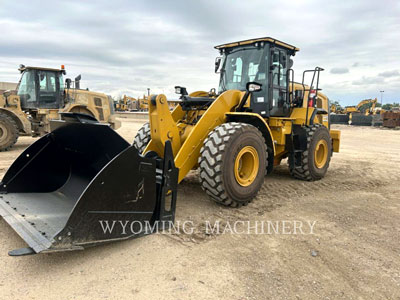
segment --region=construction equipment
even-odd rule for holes
[[[103,123],[109,123],[115,129],[120,128],[120,122],[115,118],[112,99],[108,96],[104,94],[80,89],[80,82],[81,76],[76,77],[74,82],[67,78],[65,90],[63,77],[66,73],[64,66],[59,69],[55,69],[35,67],[28,67],[21,65],[19,69],[21,73],[21,78],[15,91],[7,91],[0,95],[0,151],[8,150],[15,144],[20,134],[25,134],[35,136],[42,136],[50,131],[50,120],[59,119],[60,113],[67,112],[73,112],[86,114]]]
[[[379,112],[381,111],[376,108],[377,100],[376,98],[374,99],[367,99],[360,101],[357,105],[351,106],[346,106],[344,109],[339,106],[332,104],[331,107],[331,120],[332,124],[349,124],[354,125],[369,126],[373,125],[378,122],[375,121],[376,118],[371,116],[381,113]]]
[[[375,114],[376,113],[376,109],[375,109],[377,102],[377,98],[373,99],[367,99],[360,101],[357,105],[353,106],[346,106],[343,112],[344,113],[346,114],[361,113],[365,115]]]
[[[138,109],[140,111],[148,111],[149,106],[148,102],[149,96],[143,95],[143,97],[142,98],[138,98],[138,104],[139,102]]]
[[[165,220],[173,221],[176,201],[176,186],[192,169],[199,168],[202,187],[211,198],[218,203],[233,207],[245,206],[256,196],[264,181],[264,175],[271,172],[284,158],[288,158],[290,174],[297,179],[312,181],[323,178],[327,171],[333,151],[339,152],[340,130],[330,130],[328,98],[320,92],[319,78],[322,67],[304,71],[301,84],[294,82],[291,58],[299,49],[286,43],[270,38],[260,38],[216,46],[223,56],[216,59],[216,71],[220,73],[219,91],[187,93],[186,88],[177,86],[176,91],[182,100],[171,113],[166,95],[150,95],[149,100],[149,121],[139,130],[132,147],[109,128],[86,120],[76,121],[74,115],[66,115],[63,121],[58,121],[59,128],[37,141],[18,158],[7,172],[1,185],[0,213],[28,244],[30,248],[10,253],[16,255],[56,251],[81,249],[90,245],[139,235],[108,234],[100,230],[100,221],[121,219],[131,224],[136,222]],[[39,177],[29,181],[38,165],[44,166]],[[311,84],[305,85],[305,75],[312,75]],[[60,156],[67,158],[60,166],[55,159]]]
[[[344,113],[344,111],[343,107],[338,104],[331,104],[330,111],[331,113],[336,114],[340,114]]]
[[[123,98],[118,101],[115,105],[116,112],[117,111],[122,111],[120,112],[129,111],[135,111],[140,109],[140,100],[129,96],[124,95]]]

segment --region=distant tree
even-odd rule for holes
[[[390,110],[391,109],[393,105],[389,103],[385,104],[382,106],[382,109],[386,110]]]
[[[390,110],[395,107],[400,107],[400,103],[392,102],[394,103],[387,103],[382,106],[382,109],[386,110]]]
[[[332,106],[333,104],[336,108],[338,110],[342,109],[342,106],[341,106],[339,101],[337,100],[333,100],[329,102],[331,103]]]

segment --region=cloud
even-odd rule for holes
[[[391,77],[400,76],[400,74],[398,70],[394,70],[390,71],[385,71],[381,73],[378,74],[379,76],[384,77]]]
[[[354,81],[353,80],[352,84],[358,86],[364,86],[369,85],[367,86],[373,85],[380,84],[384,83],[384,79],[380,77],[376,76],[374,77],[370,77],[362,76],[362,78]]]
[[[400,70],[398,34],[400,30],[400,6],[382,5],[373,0],[355,0],[327,2],[322,5],[316,0],[267,2],[263,0],[255,0],[250,3],[225,0],[218,1],[206,0],[195,1],[177,0],[164,1],[158,0],[150,1],[146,0],[128,1],[119,0],[77,1],[58,1],[56,6],[53,1],[44,0],[38,5],[26,0],[15,1],[3,0],[0,7],[0,26],[4,43],[0,49],[0,81],[18,81],[19,74],[16,70],[19,64],[55,67],[65,63],[69,78],[82,73],[82,86],[117,96],[130,90],[133,97],[145,93],[148,86],[155,93],[164,93],[171,98],[175,97],[174,85],[185,85],[189,91],[207,90],[218,85],[218,76],[213,73],[214,58],[218,55],[213,46],[227,42],[263,36],[271,36],[299,47],[301,51],[294,57],[294,67],[297,81],[301,81],[302,71],[319,66],[331,71],[321,74],[321,86],[329,97],[349,102],[358,97],[363,98],[373,97],[374,90],[363,83],[370,80],[374,87],[379,84],[385,85],[385,97],[398,102],[396,90],[398,84],[394,73],[388,75],[387,70]],[[296,32],[310,32],[310,24],[303,19],[313,20],[312,35],[319,38],[305,38]],[[352,66],[351,73],[348,68],[336,66]],[[246,21],[238,21],[235,15]],[[393,88],[393,94],[389,90],[388,85]],[[302,10],[302,18],[297,17]]]
[[[332,68],[330,71],[330,73],[335,74],[342,74],[349,73],[349,69],[344,67],[335,67],[337,68]]]

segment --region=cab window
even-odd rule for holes
[[[29,70],[24,72],[20,81],[17,94],[20,96],[21,101],[25,103],[26,102],[36,102],[35,81],[35,76],[34,71]]]
[[[56,74],[53,72],[43,71],[39,71],[38,73],[39,77],[40,87],[40,91],[49,92],[55,92],[56,90]]]

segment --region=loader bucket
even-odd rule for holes
[[[151,233],[150,227],[161,221],[165,226],[174,221],[178,172],[174,165],[171,143],[166,141],[164,159],[145,158],[139,154],[136,148],[132,146],[108,126],[80,118],[79,115],[71,114],[60,121],[55,121],[52,126],[55,130],[38,140],[24,151],[10,167],[0,184],[0,214],[5,220],[25,241],[30,247],[9,251],[12,256],[61,251],[79,250],[102,243],[136,237]],[[170,201],[166,204],[166,197],[170,197]]]

